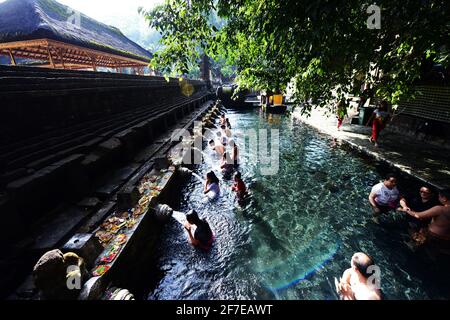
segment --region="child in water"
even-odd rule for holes
[[[213,171],[209,171],[206,176],[206,180],[204,188],[204,194],[206,194],[212,199],[213,199],[217,198],[220,194],[219,180]]]

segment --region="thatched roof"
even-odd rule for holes
[[[69,7],[61,4],[53,0],[9,0],[0,4],[0,43],[29,40],[42,39],[49,39],[100,51],[140,60],[148,62],[152,57],[151,53],[140,46],[123,35],[119,29],[99,22],[83,14],[79,15],[80,26],[75,23],[77,20],[74,16],[75,11]]]

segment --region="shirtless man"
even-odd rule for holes
[[[214,140],[210,140],[209,143],[210,148],[216,152],[220,155],[222,156],[225,152],[225,147],[221,144],[216,144]]]
[[[381,300],[381,289],[376,287],[376,282],[374,283],[368,278],[374,275],[369,267],[374,266],[374,261],[366,254],[360,252],[353,255],[351,261],[351,267],[345,271],[339,283],[336,279],[336,290],[341,296],[341,300]]]
[[[439,192],[439,200],[442,206],[436,206],[432,208],[422,212],[418,212],[414,211],[409,208],[406,209],[406,213],[416,218],[421,220],[432,219],[432,220],[427,230],[429,238],[436,238],[445,242],[448,247],[450,244],[450,189],[444,189]]]

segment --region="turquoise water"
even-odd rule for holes
[[[333,140],[286,116],[266,117],[257,110],[235,112],[230,110],[228,114],[237,143],[242,149],[244,142],[242,136],[246,129],[280,129],[280,169],[276,176],[261,176],[260,165],[242,154],[240,169],[252,194],[248,203],[242,208],[238,206],[230,189],[232,181],[221,181],[221,197],[212,203],[203,196],[201,181],[193,177],[186,183],[176,209],[183,211],[195,209],[208,220],[216,236],[213,248],[206,253],[192,248],[181,225],[174,220],[164,230],[158,254],[158,267],[161,272],[156,287],[149,288],[147,299],[338,299],[334,289],[334,277],[340,277],[354,252],[363,251],[373,256],[381,271],[381,286],[386,299],[449,299],[449,285],[442,281],[442,267],[424,254],[411,252],[403,241],[408,238],[403,218],[399,213],[384,217],[379,225],[372,222],[367,198],[372,186],[380,180],[386,169],[368,159],[363,158],[340,146]],[[406,192],[419,187],[415,181],[402,178],[398,186]],[[194,169],[202,178],[210,168],[210,160]]]

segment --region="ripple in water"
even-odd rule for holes
[[[278,128],[280,132],[280,170],[276,176],[262,176],[259,171],[259,164],[250,162],[248,157],[242,154],[240,170],[251,193],[251,199],[242,208],[238,206],[230,189],[233,182],[221,180],[221,197],[214,202],[205,198],[201,182],[194,176],[184,188],[179,205],[179,210],[185,212],[195,208],[210,224],[216,237],[213,247],[208,253],[195,249],[188,243],[186,233],[180,223],[173,223],[167,226],[161,242],[158,264],[162,275],[156,288],[149,288],[148,299],[337,299],[332,280],[349,267],[349,260],[354,252],[363,251],[372,255],[381,269],[382,277],[381,285],[386,299],[410,299],[449,298],[448,289],[437,288],[440,280],[430,277],[430,266],[435,267],[430,261],[410,252],[403,242],[405,233],[401,216],[387,217],[384,225],[376,225],[371,222],[371,210],[367,202],[367,196],[372,186],[380,180],[384,172],[368,161],[338,146],[330,139],[301,124],[282,116],[268,119],[257,110],[241,112],[231,112],[227,115],[234,128],[235,140],[242,150],[245,129]],[[200,178],[211,168],[211,160],[195,169]],[[404,190],[419,187],[410,181],[400,181],[399,186]]]

